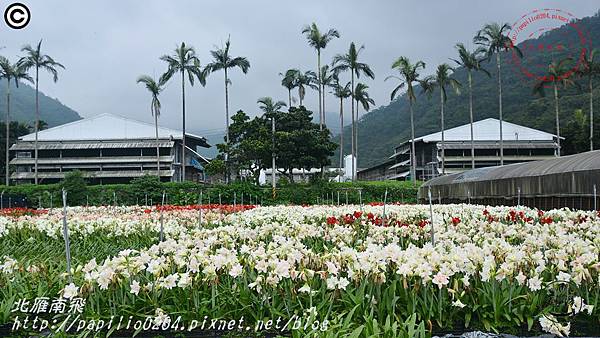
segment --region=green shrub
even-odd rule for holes
[[[388,191],[387,202],[416,203],[418,186],[413,186],[411,182],[400,182],[394,181],[342,183],[315,180],[312,184],[280,182],[276,191],[276,199],[272,198],[272,191],[269,185],[257,186],[249,182],[237,182],[230,184],[203,185],[191,182],[180,183],[174,182],[160,182],[157,177],[145,176],[134,180],[129,184],[99,185],[86,186],[84,178],[71,173],[61,184],[43,185],[25,185],[1,187],[8,194],[25,195],[31,206],[36,207],[40,201],[43,207],[49,207],[51,202],[54,207],[61,205],[61,190],[64,186],[68,193],[68,205],[112,205],[115,201],[119,205],[143,205],[147,203],[156,205],[161,203],[163,191],[166,195],[166,204],[184,205],[198,203],[201,190],[203,197],[202,203],[219,203],[219,195],[223,204],[241,203],[243,198],[243,203],[258,203],[266,205],[285,204],[293,204],[297,205],[322,203],[337,204],[338,192],[340,204],[347,202],[357,204],[361,201],[365,203],[383,201],[386,189]]]

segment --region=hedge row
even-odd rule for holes
[[[359,203],[362,198],[362,203],[375,202],[383,202],[387,190],[387,202],[416,203],[417,189],[409,182],[386,181],[382,182],[363,182],[349,183],[317,182],[310,184],[285,184],[277,187],[274,199],[271,187],[259,186],[250,183],[240,182],[227,185],[202,185],[194,183],[162,183],[154,178],[149,177],[136,180],[129,184],[101,185],[87,186],[84,181],[45,185],[35,185],[3,186],[5,205],[7,196],[25,196],[30,206],[37,207],[40,203],[42,207],[57,206],[61,205],[61,190],[65,188],[69,205],[133,205],[138,204],[142,205],[161,204],[163,192],[165,193],[166,204],[183,205],[198,203],[202,191],[202,203],[219,203],[230,204],[235,203],[256,204],[272,205],[277,204],[330,204],[345,203]]]

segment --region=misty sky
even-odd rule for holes
[[[402,55],[426,61],[428,74],[440,63],[455,55],[454,45],[458,42],[470,43],[473,36],[483,24],[493,21],[512,23],[522,15],[536,8],[561,8],[580,18],[594,14],[600,6],[596,0],[562,1],[500,0],[494,1],[471,0],[419,1],[382,0],[375,1],[343,0],[316,1],[246,0],[215,1],[153,0],[87,1],[75,0],[20,0],[31,8],[31,23],[23,30],[11,30],[0,21],[0,46],[6,46],[0,53],[14,60],[23,44],[44,39],[43,50],[68,68],[61,72],[57,84],[52,83],[49,76],[42,76],[40,87],[42,91],[74,109],[85,117],[107,112],[152,122],[147,90],[134,82],[141,73],[159,77],[167,66],[158,57],[170,53],[181,40],[195,47],[203,66],[211,61],[209,51],[220,45],[231,35],[233,56],[247,56],[252,66],[247,76],[236,70],[231,73],[230,101],[231,113],[241,108],[253,116],[258,113],[256,99],[268,96],[287,101],[287,90],[281,86],[279,73],[289,68],[316,69],[316,52],[310,48],[301,32],[303,26],[314,21],[323,30],[333,27],[340,31],[342,38],[332,41],[323,54],[323,61],[328,63],[335,54],[346,52],[351,41],[366,45],[360,59],[371,65],[376,75],[375,80],[365,79],[377,106],[387,104],[394,83],[383,81],[391,73],[390,66],[394,59]],[[223,73],[209,75],[205,88],[197,84],[187,90],[188,130],[208,135],[224,131],[224,88]],[[160,123],[165,126],[181,128],[181,105],[179,79],[174,78],[161,96],[163,108]],[[309,90],[304,104],[317,113],[317,94]],[[338,111],[333,97],[329,96],[327,111]],[[1,1],[2,12],[9,1]]]

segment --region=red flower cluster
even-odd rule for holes
[[[30,216],[46,214],[49,211],[45,209],[35,209],[19,207],[15,207],[17,208],[8,208],[0,209],[0,216],[13,217]]]
[[[461,221],[459,217],[452,217],[452,220],[451,220],[454,226],[455,224],[455,226],[458,225]]]
[[[253,205],[241,205],[219,204],[204,204],[202,205],[187,205],[183,206],[175,205],[166,205],[162,206],[158,205],[153,208],[155,209],[145,209],[144,212],[149,213],[153,211],[159,212],[160,211],[176,211],[203,210],[217,210],[224,213],[233,213],[253,209],[257,206]]]

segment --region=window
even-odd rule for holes
[[[19,158],[30,158],[32,157],[31,152],[27,151],[19,151],[16,153],[16,157]]]

